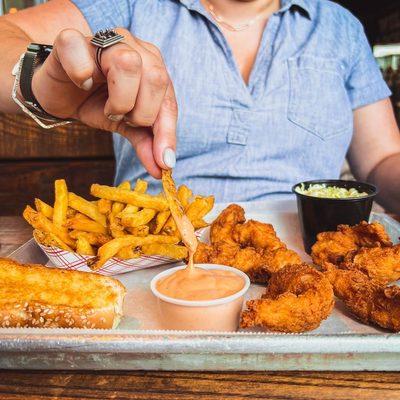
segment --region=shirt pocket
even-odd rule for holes
[[[324,58],[309,56],[302,56],[298,58],[292,58],[288,60],[289,76],[290,85],[289,94],[288,119],[292,122],[324,140],[330,139],[341,134],[352,131],[353,121],[353,115],[350,101],[345,87],[344,74],[344,70],[341,63],[336,59]]]

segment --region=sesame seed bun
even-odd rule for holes
[[[122,316],[122,307],[126,289],[118,280],[97,274],[51,268],[35,264],[20,264],[10,259],[0,258],[0,327],[74,328],[109,329],[117,327]]]

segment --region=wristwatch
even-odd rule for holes
[[[46,112],[42,107],[34,95],[32,89],[32,80],[35,69],[45,61],[50,54],[54,46],[43,44],[32,43],[27,47],[27,51],[21,55],[19,62],[14,67],[12,73],[15,77],[15,80],[12,93],[13,100],[20,106],[22,110],[37,122],[42,128],[49,129],[59,126],[65,125],[74,121],[70,119],[60,119]],[[18,93],[18,88],[19,86],[22,98],[19,98]]]

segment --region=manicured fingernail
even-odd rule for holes
[[[174,150],[170,148],[166,148],[164,151],[163,156],[163,161],[165,165],[169,168],[174,168],[176,164],[176,155]]]
[[[81,86],[82,89],[86,91],[92,90],[91,89],[93,86],[93,80],[91,76],[90,78],[89,78],[84,82],[83,83]]]
[[[119,122],[123,119],[124,115],[110,114],[106,117],[110,120],[114,122]]]

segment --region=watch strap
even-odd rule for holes
[[[21,94],[25,101],[27,106],[33,109],[33,111],[41,113],[45,117],[52,119],[58,119],[55,117],[50,115],[43,109],[33,93],[32,88],[32,81],[34,72],[36,67],[44,62],[52,50],[53,46],[41,44],[31,43],[28,47],[22,61],[20,80],[20,86]]]

